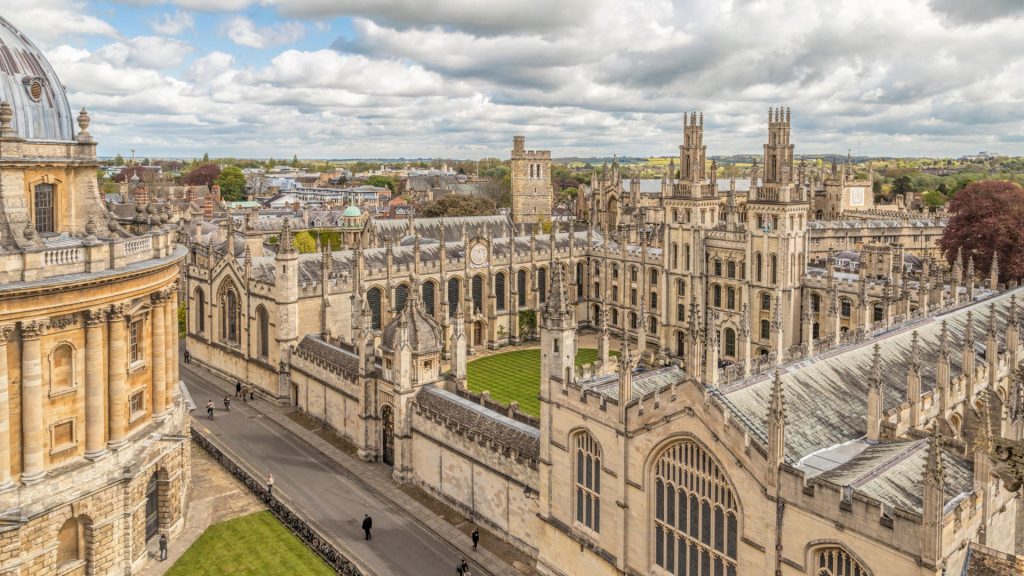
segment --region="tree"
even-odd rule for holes
[[[316,253],[316,242],[312,235],[307,231],[300,231],[294,235],[293,245],[299,253]]]
[[[297,167],[299,166],[299,162],[297,156],[298,155],[293,155],[293,159],[291,163],[292,168],[293,167]]]
[[[974,258],[976,270],[985,275],[989,275],[993,254],[998,254],[999,280],[1003,282],[1024,278],[1024,251],[1018,250],[1024,243],[1024,192],[1024,188],[1013,182],[997,180],[987,180],[969,184],[955,194],[948,207],[951,216],[940,244],[943,253],[947,260],[952,263],[958,251],[962,249],[965,262],[970,257]]]
[[[487,199],[478,197],[456,194],[448,194],[426,205],[420,213],[426,217],[443,217],[492,215],[496,212],[495,204]]]
[[[221,170],[217,164],[207,163],[197,167],[182,177],[182,183],[188,185],[211,186],[220,174]]]
[[[938,207],[944,205],[948,199],[940,192],[936,191],[929,191],[922,194],[922,199],[927,207]]]
[[[204,153],[202,161],[204,163],[209,163],[210,161],[209,155],[208,153]]]
[[[900,195],[909,193],[914,191],[913,181],[909,175],[904,174],[897,177],[895,179],[892,186],[892,195]]]
[[[242,170],[236,166],[228,166],[221,171],[214,181],[214,183],[220,186],[222,198],[229,201],[239,201],[245,198],[246,181]]]
[[[125,160],[121,154],[117,154],[114,159],[114,165],[117,166],[122,166],[125,164]]]
[[[396,184],[393,178],[380,175],[373,175],[367,178],[366,183],[371,186],[382,187],[388,188],[393,194],[396,190]]]

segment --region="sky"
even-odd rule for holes
[[[42,48],[65,85],[73,109],[88,108],[100,155],[129,154],[145,157],[227,156],[265,158],[508,157],[513,135],[526,135],[527,148],[551,150],[554,156],[673,155],[681,142],[683,112],[703,111],[708,155],[757,153],[766,139],[768,107],[790,107],[796,152],[891,156],[958,156],[982,151],[1024,156],[1024,3],[1020,0],[643,0],[0,0],[0,13]]]

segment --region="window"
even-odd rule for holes
[[[395,313],[401,313],[404,309],[407,299],[408,299],[409,289],[408,285],[405,284],[401,284],[395,288],[394,297],[394,305]]]
[[[221,300],[221,339],[231,343],[237,343],[239,340],[238,336],[240,307],[237,293],[233,287],[229,287],[222,293]]]
[[[769,263],[771,282],[773,284],[777,283],[778,279],[777,263],[777,258],[775,254],[771,254],[769,259]]]
[[[583,295],[584,269],[582,262],[578,262],[576,268],[576,275],[574,280],[576,288],[576,295],[577,299],[582,299]]]
[[[658,280],[658,274],[657,270],[653,269],[652,268],[649,272],[649,283],[653,286],[657,284]]]
[[[517,291],[518,305],[521,307],[526,307],[528,286],[527,285],[527,274],[526,270],[519,270],[517,273]]]
[[[676,243],[672,243],[670,250],[670,261],[672,270],[678,270],[678,246]],[[675,209],[673,212],[675,213]]]
[[[452,278],[448,280],[447,287],[448,312],[450,318],[455,318],[461,295],[460,282],[458,278]]]
[[[721,307],[722,301],[722,290],[720,285],[716,284],[712,286],[713,296],[713,305],[716,307]]]
[[[631,282],[636,282],[638,278],[638,268],[635,266],[631,266],[630,269],[630,278]]]
[[[602,297],[600,286],[600,282],[595,281],[593,287],[594,285],[594,289],[593,294],[595,298],[599,298]]]
[[[677,281],[677,293],[678,297],[684,297],[686,293],[686,287],[685,282],[682,278]]]
[[[577,523],[595,532],[600,532],[600,496],[601,474],[601,449],[592,436],[585,432],[580,432],[575,439],[576,468],[575,481],[575,519]]]
[[[197,333],[205,333],[205,295],[202,289],[197,289],[195,293],[195,308],[194,312],[195,316],[194,326]]]
[[[436,285],[432,282],[427,281],[422,286],[422,298],[425,310],[429,315],[434,316],[435,314],[435,299]]]
[[[851,314],[851,309],[852,305],[850,300],[844,298],[841,302],[841,315],[846,318],[849,318]]]
[[[482,312],[483,284],[483,278],[478,275],[473,277],[471,281],[473,314]]]
[[[727,308],[731,310],[735,309],[736,305],[736,292],[734,288],[730,287],[727,290]]]
[[[630,321],[630,328],[635,330],[637,328],[638,324],[637,320],[637,316],[635,313],[631,312],[630,313],[629,317]]]
[[[814,322],[812,326],[812,339],[815,340],[819,339],[820,328],[820,324],[818,322]]]
[[[814,564],[815,576],[868,576],[868,571],[860,565],[860,563],[844,550],[838,547],[829,547],[817,550],[814,554],[815,559]]]
[[[761,293],[761,309],[765,311],[770,311],[772,303],[771,302],[771,295],[767,293]]]
[[[502,311],[506,310],[505,297],[505,293],[506,277],[504,273],[498,273],[495,278],[495,290],[496,308],[498,311]]]
[[[129,329],[129,358],[131,363],[139,362],[143,360],[142,337],[143,337],[143,319],[130,320]]]
[[[614,302],[618,302],[618,286],[612,286],[612,301]]]
[[[142,413],[145,409],[144,398],[144,391],[140,391],[131,395],[129,400],[130,414],[134,415]]]
[[[873,306],[873,322],[881,322],[884,318],[884,311],[883,307],[881,303],[875,303]]]
[[[636,306],[637,304],[637,291],[635,288],[630,290],[630,301],[631,305]]]
[[[729,278],[736,278],[736,263],[733,261],[729,261],[727,264],[727,274]]]
[[[265,307],[259,306],[256,311],[258,335],[257,350],[260,357],[267,358],[269,355],[269,315]]]
[[[769,320],[765,319],[760,321],[760,325],[761,329],[760,330],[762,340],[770,340],[770,324]]]
[[[650,334],[657,334],[658,322],[656,316],[650,316],[648,323],[648,330]]]
[[[612,320],[612,324],[617,326],[619,323],[619,317],[618,310],[613,308],[611,316]]]
[[[735,331],[730,328],[726,328],[724,331],[725,355],[733,357],[736,355],[736,338]]]
[[[539,302],[544,303],[546,300],[546,284],[547,268],[539,268],[537,272],[537,285]]]
[[[653,291],[650,294],[651,308],[652,310],[657,309],[658,304],[658,300],[657,293]]]
[[[370,308],[371,322],[371,328],[377,330],[381,328],[381,290],[375,287],[370,289],[366,294],[367,304]]]
[[[50,184],[39,184],[35,186],[34,201],[35,229],[38,233],[54,233],[54,185]]]
[[[57,567],[73,562],[76,562],[82,559],[79,539],[80,532],[78,519],[73,517],[65,521],[61,526],[58,532],[57,539]]]
[[[762,281],[762,271],[763,265],[762,256],[760,253],[756,253],[754,259],[754,277],[755,281],[760,282]]]
[[[820,295],[816,293],[812,293],[811,298],[811,304],[812,312],[817,313],[820,311],[821,299]]]
[[[618,264],[613,264],[612,267],[612,276],[615,280],[619,277],[619,268]]]
[[[684,251],[684,265],[686,270],[689,271],[690,269],[690,246],[685,244]]]
[[[683,441],[668,447],[654,465],[654,563],[673,574],[732,576],[737,575],[738,504],[730,482],[709,454],[693,441]]]
[[[685,304],[677,304],[677,321],[682,323],[685,319]]]
[[[714,271],[714,275],[719,276],[723,275],[722,274],[722,264],[721,260],[717,259],[715,259],[713,265]]]

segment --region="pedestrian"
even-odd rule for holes
[[[184,357],[184,361],[186,364],[190,363],[190,354],[189,352],[186,348],[183,353]]]
[[[211,398],[208,402],[206,408],[207,408],[208,418],[212,420],[214,416],[214,408],[215,406]]]
[[[272,473],[268,474],[267,481],[266,480],[267,486],[268,496],[272,496],[272,492],[274,483],[274,479]]]
[[[461,576],[470,576],[470,571],[469,566],[465,559],[461,559],[463,560],[457,566],[457,574]]]
[[[477,550],[480,537],[478,528],[474,527],[474,529],[471,534],[471,537],[473,545],[473,550]]]
[[[236,397],[242,395],[243,386],[241,382],[242,381],[236,381],[235,394]],[[244,400],[244,395],[243,398]]]
[[[250,400],[254,400],[254,387],[255,386],[251,385],[249,387],[249,398]]]
[[[167,559],[168,549],[168,539],[165,533],[160,535],[159,544],[160,561],[163,561]]]
[[[230,412],[230,404],[231,400],[230,396],[226,395],[223,400],[225,411]]]
[[[248,390],[248,386],[247,385],[245,386],[241,386],[239,393],[243,402],[243,403],[247,403]]]
[[[364,514],[364,518],[362,522],[362,528],[365,534],[365,540],[370,540],[371,538],[372,519],[368,514]]]

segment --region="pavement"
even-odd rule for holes
[[[233,397],[234,385],[193,364],[181,364],[180,374],[198,407],[193,413],[193,423],[258,478],[274,475],[274,494],[308,521],[369,576],[450,576],[461,559],[466,558],[474,574],[513,576],[521,573],[484,547],[473,552],[468,536],[400,489],[391,478],[392,468],[383,464],[364,462],[346,453],[288,416],[294,409],[257,399],[246,403]],[[364,513],[373,518],[372,540],[366,541],[360,528]],[[207,419],[204,406],[212,398],[218,408],[212,420]],[[221,399],[232,394],[231,411],[225,413]]]

